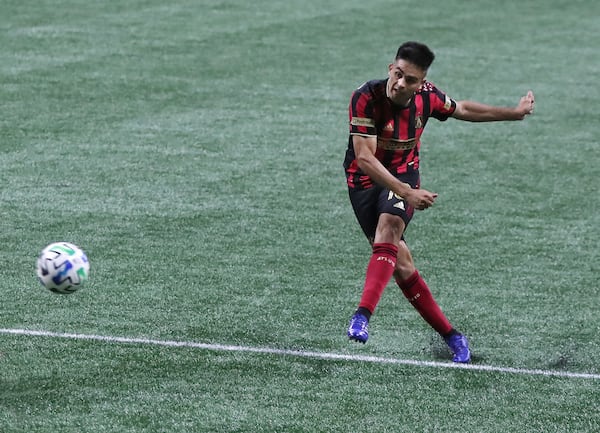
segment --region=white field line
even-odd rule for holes
[[[247,346],[214,344],[184,341],[177,341],[95,335],[91,334],[63,333],[22,329],[0,329],[0,334],[6,334],[82,340],[90,340],[111,343],[133,344],[193,348],[223,352],[240,352],[265,354],[327,360],[403,365],[421,367],[468,370],[490,372],[552,377],[590,379],[600,379],[600,374],[584,373],[537,369],[526,369],[475,364],[463,364],[447,362],[434,362],[361,355],[340,354],[335,353]]]

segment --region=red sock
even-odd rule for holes
[[[387,243],[377,243],[373,245],[373,252],[367,268],[365,282],[362,295],[359,306],[367,309],[373,313],[379,301],[384,290],[393,274],[397,258],[398,248],[396,245]]]
[[[397,284],[401,288],[404,295],[430,326],[442,336],[449,334],[453,328],[433,297],[429,288],[417,270],[407,279],[403,281],[396,279]]]

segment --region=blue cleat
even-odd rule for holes
[[[457,333],[445,339],[446,343],[450,348],[453,353],[453,362],[460,363],[469,363],[471,359],[471,353],[469,348],[469,344],[467,338],[463,334]]]
[[[362,314],[357,313],[351,318],[347,334],[349,339],[359,342],[366,343],[368,339],[368,319]]]

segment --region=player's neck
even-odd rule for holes
[[[396,108],[407,108],[411,103],[413,98],[411,97],[406,100],[396,101],[395,101],[388,97],[388,99],[392,105],[393,106]]]

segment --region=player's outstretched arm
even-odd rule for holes
[[[515,107],[501,107],[488,105],[472,101],[457,101],[457,105],[452,117],[461,120],[475,122],[523,120],[528,115],[533,113],[535,99],[532,91],[528,91],[527,95],[523,96]]]

